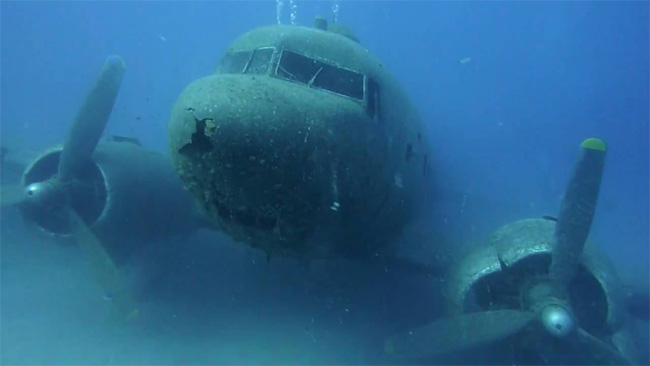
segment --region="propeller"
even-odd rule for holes
[[[619,364],[631,364],[618,351],[579,327],[568,300],[567,289],[577,270],[582,252],[593,220],[606,156],[606,145],[601,139],[591,138],[583,141],[569,184],[563,199],[553,238],[552,259],[548,277],[539,280],[532,286],[528,288],[525,297],[527,301],[524,309],[495,310],[471,313],[440,319],[430,324],[386,340],[384,348],[394,355],[403,355],[407,358],[418,358],[464,350],[472,347],[491,343],[514,335],[527,327],[539,326],[555,337],[564,340],[567,347],[574,347],[604,363]]]
[[[119,277],[119,271],[104,247],[71,203],[73,197],[85,188],[81,177],[85,167],[92,161],[92,156],[107,124],[120,88],[125,68],[123,60],[118,56],[109,56],[105,61],[96,81],[87,94],[83,103],[79,109],[63,145],[56,174],[43,181],[31,183],[27,187],[17,186],[2,187],[2,206],[17,205],[25,212],[28,217],[36,215],[45,215],[58,218],[67,223],[71,233],[77,240],[81,249],[89,259],[96,279],[113,301],[119,311],[129,320],[138,314]]]

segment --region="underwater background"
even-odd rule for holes
[[[338,21],[352,28],[362,44],[401,82],[430,130],[437,181],[431,188],[439,195],[433,219],[427,225],[448,254],[485,242],[492,231],[517,218],[556,215],[580,142],[589,136],[605,139],[609,149],[597,212],[590,238],[606,250],[624,282],[648,287],[650,262],[650,173],[649,2],[557,2],[293,1],[296,24],[310,26],[316,14],[331,18],[336,4]],[[114,326],[105,320],[109,307],[74,247],[60,247],[29,229],[13,208],[3,208],[1,215],[0,360],[1,364],[142,364],[377,363],[382,336],[407,324],[422,324],[439,316],[441,299],[431,278],[372,272],[356,262],[319,263],[308,271],[293,260],[275,259],[268,264],[264,256],[217,233],[202,231],[186,239],[166,241],[138,258],[138,268],[163,267],[163,272],[143,285],[141,318],[137,326]],[[232,40],[252,28],[278,23],[277,1],[28,2],[1,1],[0,94],[1,141],[2,147],[44,149],[62,142],[77,107],[106,55],[119,54],[128,67],[106,134],[136,137],[145,147],[167,154],[167,126],[174,101],[191,81],[211,73]],[[280,22],[290,24],[291,5],[285,0]],[[3,171],[2,184],[16,184],[18,177]],[[648,325],[641,323],[641,334],[648,334]]]

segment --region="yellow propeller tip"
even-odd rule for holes
[[[604,141],[600,139],[596,138],[588,138],[582,142],[581,147],[585,149],[601,151],[605,152],[607,149],[607,147]]]

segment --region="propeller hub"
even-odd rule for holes
[[[562,306],[555,304],[545,306],[541,313],[541,321],[547,331],[552,335],[558,338],[564,338],[572,332],[576,326],[573,318],[568,310]]]
[[[46,181],[29,184],[25,189],[25,202],[33,208],[46,208],[62,204],[64,199],[64,195],[60,194],[60,191],[55,183],[51,181]]]
[[[560,301],[566,299],[566,295],[562,288],[560,288],[545,277],[530,279],[524,286],[520,296],[521,304],[524,309],[529,309],[536,312],[544,307],[548,304],[549,299],[557,299]]]

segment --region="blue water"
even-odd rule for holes
[[[591,238],[605,249],[624,281],[648,287],[650,262],[650,176],[649,3],[640,2],[340,2],[338,20],[352,28],[364,46],[379,58],[405,88],[429,128],[438,179],[434,188],[450,198],[439,203],[431,226],[450,243],[481,242],[498,227],[515,219],[542,215],[556,215],[580,142],[587,137],[603,137],[609,149],[600,198]],[[428,321],[440,314],[440,300],[432,281],[389,274],[378,276],[350,263],[323,264],[308,271],[291,261],[279,260],[267,264],[264,255],[235,244],[217,234],[203,231],[182,243],[167,243],[173,259],[159,279],[143,291],[146,302],[140,326],[125,328],[105,323],[109,304],[87,274],[79,253],[73,248],[57,246],[28,228],[12,209],[2,209],[0,362],[4,364],[379,363],[373,352],[380,336],[401,325]],[[107,54],[120,54],[128,68],[106,133],[137,137],[146,147],[167,153],[167,126],[173,102],[190,82],[213,71],[219,58],[234,38],[255,27],[276,23],[276,1],[237,2],[1,2],[0,91],[1,145],[41,149],[61,143],[78,104]],[[297,1],[296,23],[309,27],[315,15],[332,16],[332,2]],[[282,23],[289,23],[289,1],[285,1]],[[145,254],[141,260],[154,263],[157,254]]]

